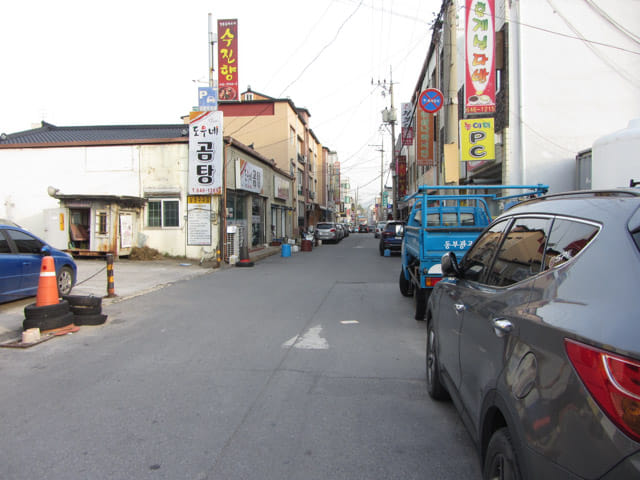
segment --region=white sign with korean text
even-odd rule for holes
[[[263,169],[252,164],[242,159],[236,159],[236,188],[256,193],[263,193]]]
[[[200,112],[191,118],[189,129],[189,161],[188,184],[188,195],[213,195],[222,193],[223,157],[223,111]]]

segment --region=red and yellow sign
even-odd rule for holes
[[[238,42],[237,38],[238,28],[238,23],[237,19],[230,19],[226,20],[218,20],[218,100],[238,100]]]
[[[491,113],[496,111],[495,98],[496,82],[495,63],[495,19],[494,0],[466,0],[465,45],[466,66],[465,83],[465,113]]]

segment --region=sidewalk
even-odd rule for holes
[[[114,291],[117,297],[105,298],[108,294],[107,283],[106,260],[97,259],[75,259],[78,268],[77,283],[71,293],[73,295],[91,295],[103,297],[103,305],[121,301],[161,288],[176,282],[186,280],[197,276],[215,273],[219,270],[236,267],[224,263],[219,267],[201,266],[197,260],[182,260],[166,259],[147,261],[137,261],[125,259],[114,260]],[[20,337],[24,318],[24,306],[35,302],[35,296],[25,299],[0,305],[0,343]],[[269,256],[280,253],[280,247],[267,247],[249,253],[250,259],[254,262]]]

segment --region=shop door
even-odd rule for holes
[[[252,215],[251,219],[252,225],[252,246],[255,247],[265,243],[264,226],[264,200],[260,197],[252,197]]]

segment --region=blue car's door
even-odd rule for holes
[[[18,297],[20,288],[22,272],[22,262],[18,255],[13,253],[11,246],[3,232],[4,231],[0,231],[0,301],[4,302],[12,300]]]
[[[9,238],[9,247],[13,252],[5,255],[10,258],[2,259],[6,262],[7,270],[7,274],[4,280],[7,292],[16,298],[33,295],[37,294],[37,290],[42,259],[41,251],[43,244],[40,240],[24,232],[7,228],[4,232]]]

